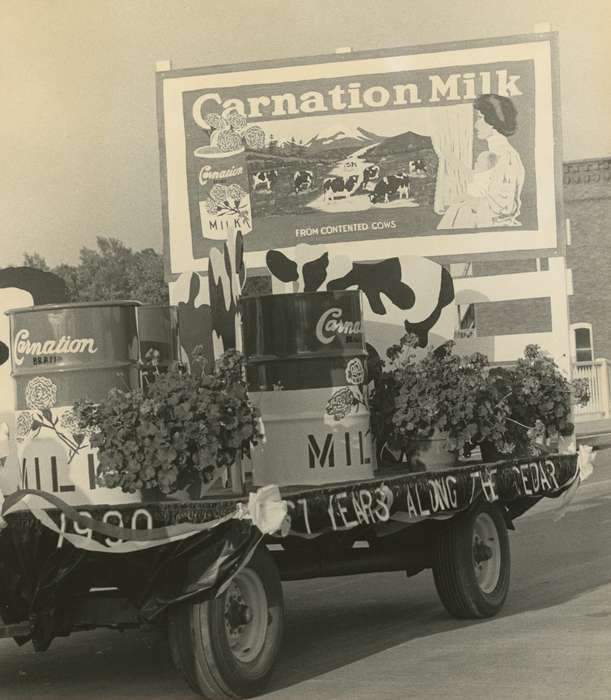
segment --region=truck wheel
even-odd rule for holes
[[[506,523],[500,510],[495,504],[480,502],[477,506],[452,520],[437,540],[434,554],[433,573],[437,591],[444,606],[450,614],[458,618],[480,618],[493,616],[502,608],[508,592],[510,576],[510,550]]]
[[[257,695],[264,689],[271,675],[280,647],[284,623],[284,609],[281,583],[277,568],[271,556],[264,547],[259,547],[248,563],[233,579],[226,591],[219,597],[203,602],[188,602],[172,608],[169,625],[169,642],[174,662],[193,690],[211,700],[226,700]]]

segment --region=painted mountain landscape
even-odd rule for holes
[[[308,138],[293,136],[279,137],[272,132],[273,124],[267,124],[265,148],[247,152],[248,169],[251,182],[251,204],[254,218],[278,215],[351,212],[386,208],[432,206],[437,168],[437,160],[430,137],[408,131],[390,137],[359,126],[347,127],[336,123],[318,131]],[[407,176],[409,187],[385,187],[382,180]]]

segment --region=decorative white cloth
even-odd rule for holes
[[[570,505],[575,497],[580,484],[591,476],[593,472],[595,459],[596,455],[593,451],[592,446],[584,445],[579,445],[578,449],[577,468],[577,472],[576,477],[571,485],[559,498],[558,508],[552,520],[556,522],[563,518],[566,514]]]

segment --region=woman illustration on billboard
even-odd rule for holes
[[[479,155],[474,165],[464,196],[457,202],[450,205],[443,215],[438,225],[438,229],[498,227],[520,225],[521,196],[525,173],[520,156],[509,142],[508,137],[514,134],[517,128],[517,111],[510,98],[493,94],[482,94],[474,102],[475,134],[478,138],[487,142],[487,150]]]

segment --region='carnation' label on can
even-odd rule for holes
[[[361,322],[357,321],[343,320],[343,310],[337,307],[332,307],[324,312],[320,317],[317,323],[315,332],[318,340],[324,344],[328,344],[332,342],[337,335],[353,335],[361,333]]]

